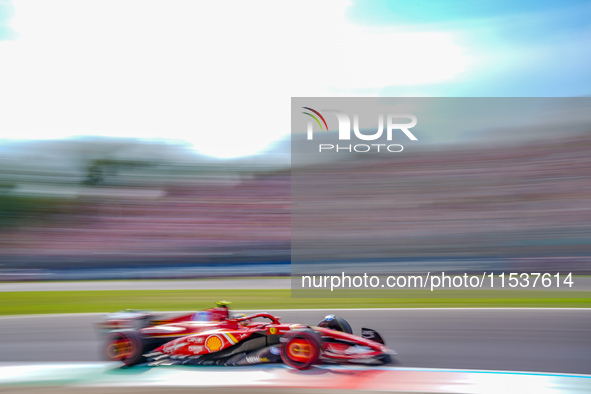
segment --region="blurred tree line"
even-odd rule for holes
[[[0,227],[14,226],[47,219],[47,217],[65,212],[71,204],[68,200],[60,198],[55,198],[40,196],[13,195],[4,193],[0,193]],[[0,186],[0,190],[2,190],[3,186]]]

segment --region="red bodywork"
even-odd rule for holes
[[[310,328],[325,338],[336,340],[335,342],[323,341],[323,357],[332,359],[349,360],[374,357],[386,353],[393,353],[387,347],[377,342],[350,334],[321,327],[307,326],[300,324],[292,324],[280,323],[279,318],[266,313],[259,313],[239,319],[230,319],[219,322],[199,322],[183,321],[152,327],[145,328],[139,331],[147,337],[153,337],[170,336],[172,340],[153,351],[178,356],[194,356],[212,353],[225,349],[249,337],[254,333],[262,333],[270,335],[282,335],[293,330],[299,329]],[[251,322],[249,321],[260,317],[269,319],[271,322]],[[368,349],[359,349],[364,346]]]
[[[278,318],[268,313],[259,313],[239,318],[222,319],[215,321],[194,321],[196,314],[189,314],[166,320],[152,320],[149,326],[136,330],[145,340],[159,341],[161,345],[153,349],[152,352],[173,356],[183,356],[188,357],[205,355],[215,353],[237,344],[247,339],[256,333],[264,335],[277,336],[281,337],[288,333],[304,329],[312,329],[322,340],[322,359],[337,362],[347,362],[351,360],[371,359],[373,357],[395,353],[384,345],[376,341],[350,334],[322,327],[295,324],[281,323]],[[105,329],[124,328],[127,323],[123,320],[110,320],[99,327]],[[268,320],[262,322],[253,320],[259,318],[264,318]]]

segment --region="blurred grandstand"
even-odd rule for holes
[[[297,219],[292,240],[307,246],[298,252],[298,259],[322,261],[388,259],[452,259],[456,258],[509,259],[514,268],[528,269],[528,262],[535,261],[537,269],[591,272],[591,181],[591,134],[587,133],[499,149],[494,146],[476,145],[387,157],[362,156],[338,162],[297,169],[296,205],[291,206],[291,175],[289,169],[261,167],[188,161],[188,155],[174,162],[167,159],[180,156],[170,146],[149,148],[169,152],[170,156],[137,154],[142,143],[132,144],[135,154],[124,158],[131,151],[123,149],[120,154],[87,157],[76,173],[70,165],[49,170],[39,159],[36,169],[15,156],[11,166],[4,160],[0,180],[0,275],[5,279],[22,279],[22,270],[76,270],[133,267],[190,267],[221,264],[281,264],[290,267],[291,209]],[[289,268],[268,272],[289,274]],[[200,276],[188,270],[183,276]],[[162,271],[160,277],[175,276]]]
[[[450,260],[463,259],[495,262],[498,269],[572,270],[576,272],[591,272],[591,178],[590,133],[509,146],[474,144],[458,148],[417,152],[388,159],[358,155],[359,160],[350,160],[300,171],[292,183],[293,215],[298,221],[292,228],[292,241],[300,246],[296,249],[298,261],[315,260],[411,259],[446,260],[439,269],[450,269]]]

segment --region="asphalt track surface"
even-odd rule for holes
[[[522,371],[556,373],[591,374],[591,310],[587,309],[395,309],[373,310],[316,310],[272,311],[286,322],[317,324],[328,312],[333,312],[349,321],[355,334],[360,334],[361,327],[373,328],[380,332],[389,346],[398,352],[398,366],[409,367]],[[0,362],[67,362],[100,361],[101,340],[93,328],[93,324],[101,320],[101,316],[94,314],[54,315],[0,317]]]

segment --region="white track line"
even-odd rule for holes
[[[587,311],[591,312],[591,308],[569,308],[551,307],[547,308],[543,307],[471,307],[464,308],[458,307],[453,307],[431,308],[433,307],[417,308],[330,308],[308,309],[258,309],[254,310],[238,309],[232,310],[238,312],[289,312],[340,311],[435,311],[458,310],[477,310],[481,311],[492,310],[544,310],[567,311]],[[107,312],[79,313],[45,314],[11,315],[0,316],[0,319],[35,318],[57,317],[80,316],[95,316],[108,314],[114,312],[111,311]],[[197,311],[193,310],[191,311],[148,311],[156,313],[191,313]]]

